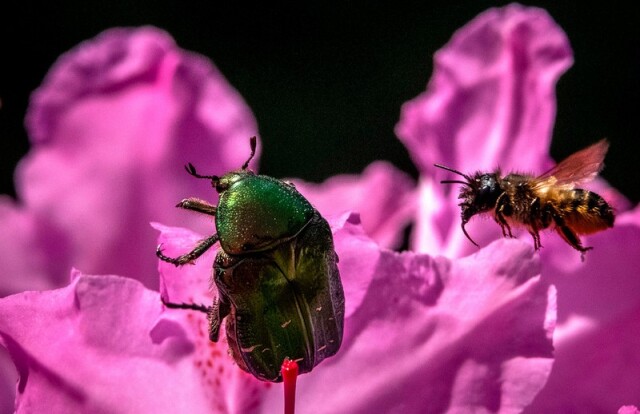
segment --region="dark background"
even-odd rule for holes
[[[147,1],[83,1],[7,4],[0,5],[0,101],[0,193],[13,194],[13,169],[29,148],[23,122],[29,95],[40,83],[57,56],[108,27],[151,24],[167,30],[182,48],[199,52],[212,60],[253,109],[265,144],[260,171],[278,177],[297,177],[316,182],[338,173],[357,173],[375,159],[384,158],[416,177],[417,173],[407,153],[393,133],[402,103],[423,92],[431,74],[433,53],[447,42],[455,30],[489,7],[508,3],[483,1],[415,2],[398,1],[374,5],[358,2],[306,2],[289,7],[228,1],[184,2],[163,0]],[[558,160],[605,136],[612,142],[603,176],[635,202],[640,201],[638,170],[640,44],[638,7],[619,8],[612,2],[601,2],[595,7],[580,2],[540,1],[526,4],[545,8],[567,33],[575,53],[575,64],[558,84],[558,111],[551,154]]]

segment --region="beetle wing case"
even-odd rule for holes
[[[262,380],[276,382],[282,381],[280,366],[287,358],[298,363],[300,373],[309,372],[324,359],[337,353],[342,341],[344,316],[344,297],[331,230],[326,220],[293,185],[268,176],[258,175],[248,169],[248,164],[255,154],[256,137],[250,139],[251,155],[240,169],[221,176],[199,174],[193,165],[187,164],[186,171],[196,178],[210,180],[220,197],[216,206],[195,198],[185,199],[177,206],[215,217],[216,233],[203,240],[189,252],[178,257],[164,256],[160,245],[155,254],[162,260],[178,266],[191,263],[219,241],[221,249],[215,259],[213,280],[219,294],[211,306],[163,301],[166,307],[204,312],[208,314],[210,339],[215,342],[219,339],[219,327],[226,318],[226,335],[233,358],[242,369]]]
[[[241,368],[259,378],[268,381],[281,381],[280,364],[287,357],[298,362],[300,373],[309,372],[324,359],[335,354],[340,346],[343,333],[344,307],[344,295],[337,265],[337,256],[334,250],[332,235],[328,224],[315,209],[312,218],[295,237],[284,241],[271,249],[248,255],[230,255],[221,250],[216,259],[215,282],[220,292],[231,305],[231,313],[226,319],[227,338],[234,358]]]

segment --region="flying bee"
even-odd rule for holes
[[[580,252],[583,260],[586,252],[593,248],[583,246],[578,235],[590,234],[613,227],[615,216],[613,209],[601,196],[593,192],[575,187],[595,178],[604,166],[603,161],[609,146],[605,138],[598,142],[571,155],[548,171],[537,177],[523,174],[513,173],[502,176],[500,170],[493,172],[477,172],[473,175],[468,175],[449,167],[437,164],[435,166],[462,176],[465,180],[442,180],[443,184],[463,184],[459,195],[461,211],[461,227],[464,234],[474,245],[479,246],[467,233],[465,226],[475,214],[490,214],[501,228],[504,237],[512,237],[511,226],[524,226],[532,236],[535,250],[542,248],[539,232],[545,229],[555,230],[565,242]]]

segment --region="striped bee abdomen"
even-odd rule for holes
[[[582,189],[573,189],[565,193],[558,204],[558,209],[561,213],[567,226],[579,234],[588,234],[603,230],[607,228],[613,227],[615,216],[613,209],[601,196],[593,192]]]

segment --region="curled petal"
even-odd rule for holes
[[[4,203],[0,211],[0,222],[20,217],[28,232],[10,225],[2,236],[20,245],[32,245],[32,251],[10,257],[10,250],[0,252],[0,274],[7,275],[6,262],[20,271],[10,278],[23,281],[38,275],[50,285],[59,286],[72,266],[94,273],[111,273],[140,278],[149,286],[156,286],[156,259],[148,247],[154,245],[156,236],[148,224],[152,219],[205,231],[206,221],[172,207],[182,198],[193,196],[215,201],[215,193],[205,180],[196,180],[181,168],[190,161],[203,173],[220,174],[239,168],[249,155],[249,137],[256,134],[255,120],[247,105],[211,63],[201,56],[179,49],[167,33],[151,27],[134,29],[111,29],[81,44],[59,58],[41,85],[32,95],[26,123],[32,143],[31,151],[20,163],[17,172],[17,189],[21,205]]]
[[[200,346],[188,324],[181,324],[163,311],[158,293],[145,289],[138,281],[114,276],[85,276],[76,271],[70,286],[54,291],[21,293],[0,300],[0,332],[2,344],[8,348],[20,374],[16,411],[61,413],[78,412],[124,412],[167,412],[168,407],[175,411],[201,413],[227,413],[234,409],[250,411],[260,401],[261,385],[247,379],[233,364],[221,345]]]
[[[490,9],[456,32],[449,43],[435,54],[433,76],[425,93],[405,104],[396,131],[409,150],[421,171],[430,175],[434,172],[433,163],[442,163],[468,172],[500,166],[507,170],[512,169],[536,170],[548,162],[548,151],[555,114],[554,86],[558,78],[572,63],[572,55],[567,37],[544,10],[514,4],[503,8]]]
[[[340,272],[346,300],[345,307],[345,318],[351,316],[361,305],[369,289],[375,274],[380,255],[380,248],[364,232],[358,214],[347,212],[330,222],[334,238],[335,249],[339,258],[338,264]]]
[[[440,185],[438,181],[452,178],[452,174],[433,167],[434,162],[468,173],[500,167],[505,171],[515,170],[542,173],[552,164],[548,152],[556,109],[554,88],[558,77],[572,64],[572,53],[566,36],[544,10],[514,4],[502,8],[490,9],[456,32],[449,43],[435,54],[433,74],[425,93],[404,104],[396,133],[406,146],[422,174],[420,190],[427,193],[419,197],[417,224],[413,245],[419,251],[442,252],[451,257],[466,255],[475,250],[459,231],[459,211],[457,207],[457,189],[450,185]],[[499,233],[486,226],[471,223],[478,230],[470,228],[478,241],[495,239]]]
[[[299,380],[298,401],[299,412],[373,412],[378,411],[437,412],[449,409],[462,411],[517,412],[528,404],[546,380],[553,360],[551,338],[555,323],[555,291],[539,277],[537,260],[530,247],[518,241],[501,240],[465,259],[455,260],[381,250],[359,230],[357,215],[346,214],[332,223],[347,299],[362,289],[357,307],[352,305],[345,321],[345,334],[341,350]],[[168,407],[183,412],[275,412],[282,405],[280,388],[259,382],[233,365],[224,341],[212,345],[206,335],[206,316],[197,312],[163,309],[158,293],[145,289],[138,281],[112,276],[84,276],[75,271],[70,286],[54,291],[21,293],[0,300],[0,338],[10,352],[20,372],[17,411],[29,410],[53,412],[163,412]],[[194,234],[157,225],[169,255],[198,238]],[[161,267],[164,274],[164,289],[170,294],[181,293],[180,281]],[[189,284],[211,273],[207,266],[196,264],[184,280]]]
[[[539,277],[537,261],[531,248],[520,242],[503,240],[493,243],[476,255],[455,261],[410,253],[398,253],[382,250],[376,265],[375,275],[358,309],[345,320],[345,335],[340,353],[318,366],[298,384],[298,406],[301,412],[343,412],[358,413],[381,412],[442,412],[446,411],[473,412],[518,412],[528,405],[545,383],[553,362],[551,338],[555,323],[555,290]],[[270,390],[264,406],[272,408],[280,394]],[[343,272],[343,281],[350,278],[350,272]]]

